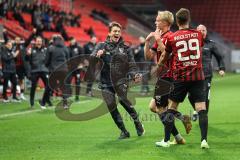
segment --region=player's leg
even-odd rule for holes
[[[177,105],[173,102],[179,103],[183,102],[183,101],[185,98],[187,93],[187,89],[188,83],[182,82],[181,82],[175,81],[177,82],[173,82],[174,86],[174,90],[171,92],[169,96],[170,100],[168,104],[173,107],[173,109],[169,108],[168,108],[174,115],[177,119],[181,120],[185,128],[187,134],[189,134],[191,130],[192,126],[191,121],[191,119],[189,115],[184,115],[180,112],[175,109],[174,108]],[[172,103],[174,104],[171,104]]]
[[[168,105],[169,109],[167,109],[167,111],[163,113],[161,119],[164,125],[164,139],[162,141],[158,142],[156,142],[156,146],[163,147],[169,147],[170,145],[170,137],[174,127],[175,126],[176,128],[175,123],[175,117],[173,112],[177,110],[178,103],[171,100],[170,100]]]
[[[184,82],[182,82],[174,81],[173,84],[174,84],[174,88],[172,92],[170,94],[169,99],[168,108],[164,116],[163,115],[164,131],[165,136],[164,138],[157,146],[165,147],[169,147],[170,145],[170,136],[175,124],[175,115],[178,114],[177,109],[179,103],[183,101],[187,93],[187,87]]]
[[[206,96],[206,91],[205,82],[203,81],[195,81],[197,82],[192,82],[192,84],[189,90],[189,91],[193,97],[193,99],[195,103],[195,107],[197,112],[198,112],[199,118],[199,124],[201,132],[201,148],[209,148],[208,144],[207,143],[208,124],[208,115],[207,113],[205,100]]]
[[[189,92],[188,94],[188,98],[191,105],[193,109],[192,119],[193,121],[197,121],[198,117],[198,114],[196,110],[195,109],[195,104],[192,96]]]
[[[123,122],[123,120],[117,108],[116,100],[115,96],[115,92],[113,88],[103,88],[102,91],[102,95],[105,102],[112,117],[114,121],[117,126],[121,131],[121,133],[119,139],[123,139],[131,137],[130,136],[129,132],[127,131]]]
[[[131,102],[127,99],[127,85],[123,84],[119,86],[118,85],[115,89],[117,94],[118,95],[120,104],[121,104],[131,117],[134,121],[135,126],[137,133],[138,136],[142,136],[143,135],[145,131],[142,124],[139,119],[138,115],[134,107]]]
[[[210,77],[211,78],[207,78],[205,79],[206,93],[206,107],[207,113],[209,111],[210,97],[210,91],[212,78]]]

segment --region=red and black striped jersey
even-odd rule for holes
[[[166,77],[170,78],[172,77],[171,66],[171,58],[170,58],[166,61],[165,66],[165,67],[169,69],[168,70],[163,76],[162,74],[162,78]],[[173,34],[173,33],[174,32],[168,31],[166,32],[161,35],[161,39],[164,45],[166,45],[167,39],[169,36]],[[152,50],[154,50],[157,54],[157,62],[158,62],[161,55],[162,54],[161,51],[158,51],[158,44],[156,41],[153,45]]]
[[[204,80],[204,76],[202,64],[202,56],[203,38],[201,32],[198,31],[194,29],[183,29],[177,31],[171,35],[167,38],[166,47],[166,52],[171,53],[172,53],[172,63],[171,68],[173,75],[174,80],[187,81],[191,81]]]

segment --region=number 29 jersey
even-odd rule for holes
[[[204,76],[202,64],[202,56],[203,38],[201,32],[198,31],[194,29],[183,29],[177,31],[167,38],[166,48],[166,52],[171,53],[172,53],[172,63],[171,68],[174,80],[181,81],[190,81],[205,80]]]

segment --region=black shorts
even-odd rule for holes
[[[170,94],[169,98],[175,102],[179,102],[177,103],[183,102],[187,94],[190,94],[192,99],[194,103],[199,102],[205,102],[206,92],[205,81],[203,80],[199,80],[201,81],[191,81],[187,82],[179,81],[175,81],[173,82],[174,86],[174,88],[172,92]]]
[[[204,80],[205,92],[205,101],[207,102],[210,98],[210,94],[211,82],[212,78],[210,77],[209,77]],[[193,102],[192,95],[190,94],[188,94],[189,98],[190,101]]]
[[[16,73],[19,80],[23,80],[26,75],[25,69],[24,66],[20,66],[22,67],[16,67]]]
[[[169,94],[173,88],[173,86],[171,82],[172,82],[172,79],[170,78],[164,77],[166,78],[159,78],[155,86],[154,96],[155,102],[157,107],[165,107],[169,104],[168,103]]]

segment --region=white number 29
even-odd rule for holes
[[[187,61],[191,59],[192,60],[201,58],[200,57],[200,50],[199,43],[198,39],[191,39],[188,41],[179,41],[176,43],[176,47],[183,46],[182,48],[178,49],[178,57],[180,61]],[[183,53],[187,51],[189,50],[192,51],[196,51],[197,54],[196,55],[192,55],[192,54],[189,56],[182,56],[182,52]],[[192,45],[195,44],[194,46]]]

